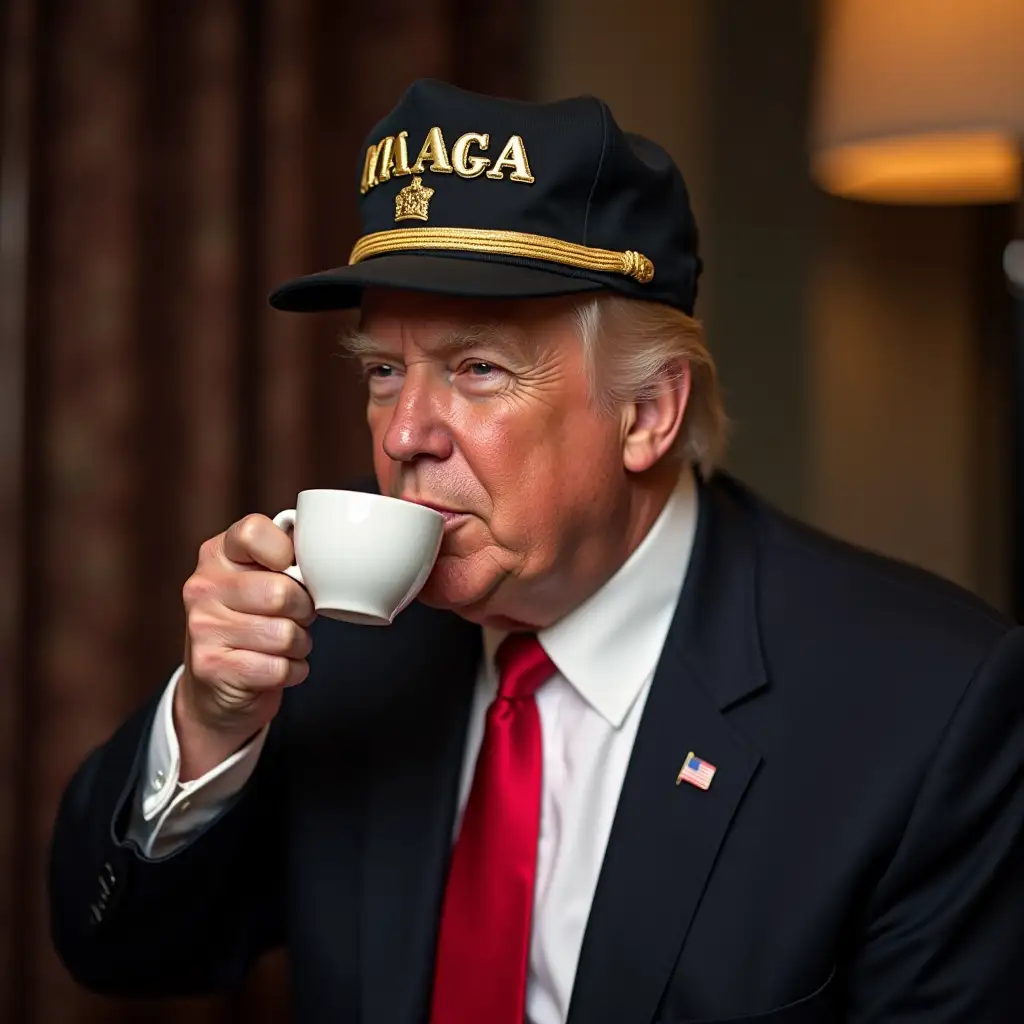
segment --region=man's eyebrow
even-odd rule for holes
[[[380,353],[383,349],[370,335],[355,326],[351,325],[344,328],[341,333],[339,340],[346,353],[355,357],[362,357]]]
[[[443,333],[430,342],[430,348],[439,351],[458,351],[480,346],[485,346],[507,352],[522,353],[526,340],[521,330],[506,324],[492,323],[483,323]],[[356,357],[366,357],[386,353],[388,348],[374,339],[372,335],[352,325],[342,331],[340,342],[347,353]]]
[[[502,351],[522,353],[526,340],[521,330],[509,324],[493,323],[483,323],[453,331],[437,340],[437,347],[444,350],[461,350],[481,346],[485,346]]]

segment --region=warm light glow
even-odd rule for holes
[[[1020,164],[1024,133],[1024,0],[827,0],[819,65],[811,156],[813,176],[824,189],[846,197],[893,203],[978,203],[1014,201],[1022,189]]]
[[[899,137],[837,147],[818,154],[814,159],[814,177],[825,190],[840,196],[884,203],[921,204],[958,204],[1012,202],[1021,191],[1020,156],[1015,142],[998,133],[964,133]]]

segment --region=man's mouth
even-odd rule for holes
[[[445,529],[453,528],[470,514],[461,510],[455,509],[433,501],[416,498],[404,498],[402,499],[434,510],[442,514],[445,519]]]

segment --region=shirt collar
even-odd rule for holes
[[[552,626],[537,633],[540,642],[560,672],[587,703],[617,729],[655,669],[670,626],[680,589],[687,571],[696,530],[697,512],[696,484],[691,469],[682,471],[679,482],[648,534],[617,572],[592,596]],[[489,665],[504,633],[486,629],[485,649]]]

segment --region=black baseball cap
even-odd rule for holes
[[[696,227],[683,177],[669,155],[655,142],[620,130],[606,104],[590,96],[547,103],[520,102],[480,95],[434,80],[419,80],[408,89],[395,109],[373,128],[360,155],[357,180],[363,232],[350,253],[348,265],[298,278],[279,286],[270,297],[271,306],[286,311],[317,311],[357,307],[364,287],[387,287],[459,296],[527,298],[604,291],[667,304],[692,315],[701,268]]]

